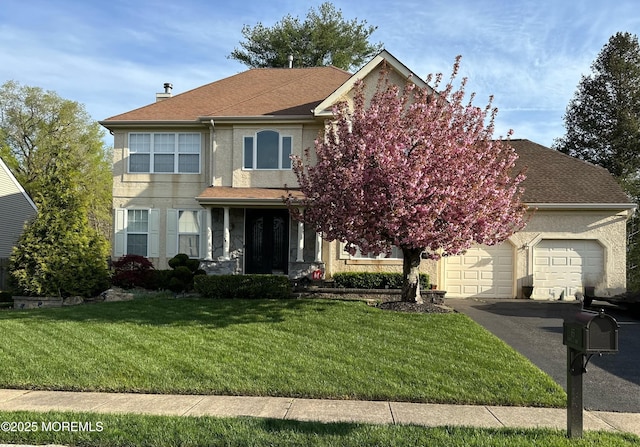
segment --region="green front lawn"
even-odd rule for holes
[[[140,298],[130,302],[108,303],[63,308],[0,312],[0,387],[11,388],[137,392],[288,396],[314,398],[363,399],[423,402],[562,407],[566,404],[566,395],[560,386],[521,355],[461,314],[410,314],[379,310],[363,303],[326,300],[211,300],[157,296]]]
[[[0,442],[46,444],[50,443],[89,447],[139,446],[144,447],[212,447],[216,446],[261,447],[285,446],[342,447],[388,446],[401,447],[427,446],[432,447],[522,447],[548,446],[561,447],[626,447],[637,446],[640,439],[634,435],[605,432],[585,432],[583,439],[568,439],[565,432],[557,430],[539,429],[484,429],[453,427],[430,428],[414,426],[335,423],[330,424],[251,418],[180,417],[51,412],[47,413],[12,412],[0,412],[0,421],[26,422],[36,428],[35,432],[0,432]],[[86,431],[55,430],[63,422],[81,423]]]

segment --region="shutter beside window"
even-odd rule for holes
[[[113,253],[114,257],[118,258],[124,256],[126,251],[126,231],[127,209],[116,208],[114,215],[114,236]]]
[[[244,137],[244,141],[243,156],[244,159],[243,164],[244,169],[254,169],[254,148],[253,137]]]
[[[160,237],[159,233],[160,219],[160,209],[150,209],[149,212],[149,238],[148,257],[153,258],[159,257],[159,243]]]
[[[178,254],[178,210],[174,209],[167,209],[167,224],[166,247],[166,254],[168,258],[172,258]]]
[[[202,210],[198,212],[198,219],[200,223],[199,252],[199,258],[202,259],[207,256],[207,231],[208,231],[206,219],[206,213],[211,211],[207,209],[204,213]]]

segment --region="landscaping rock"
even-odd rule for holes
[[[105,302],[126,301],[133,300],[135,294],[127,292],[123,289],[113,287],[104,292],[100,295],[103,299],[104,303]]]
[[[75,297],[68,297],[63,299],[62,305],[65,306],[79,305],[84,303],[84,299],[82,297],[78,296],[73,296]]]

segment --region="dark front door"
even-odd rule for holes
[[[279,273],[288,274],[289,228],[289,214],[287,209],[277,210],[246,209],[245,241],[245,274],[266,274]]]

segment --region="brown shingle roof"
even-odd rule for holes
[[[292,190],[288,191],[283,188],[265,188],[243,187],[230,187],[212,186],[207,188],[196,198],[200,203],[217,204],[249,203],[258,204],[280,205],[284,206],[283,198],[288,196],[290,191],[292,196],[299,199],[303,198],[303,194],[298,190]]]
[[[525,189],[522,201],[526,203],[583,204],[621,204],[632,203],[612,175],[606,169],[569,156],[560,152],[532,142],[528,140],[511,140],[510,144],[516,151],[519,156],[516,166],[517,172],[527,166],[526,179],[522,185]]]
[[[615,180],[607,170],[527,140],[512,140],[508,143],[515,149],[519,157],[516,163],[516,173],[527,167],[527,177],[522,184],[524,188],[523,202],[528,204],[581,205],[618,205],[625,204],[632,205],[632,203]],[[209,187],[203,191],[197,199],[202,203],[261,203],[282,204],[282,197],[287,195],[287,191],[282,189],[215,187]],[[297,197],[301,197],[301,192],[295,190],[291,192]]]
[[[252,69],[224,79],[208,84],[150,105],[108,118],[103,123],[108,127],[109,122],[125,121],[195,121],[200,117],[244,117],[268,115],[312,115],[312,109],[350,78],[351,74],[334,67]]]

